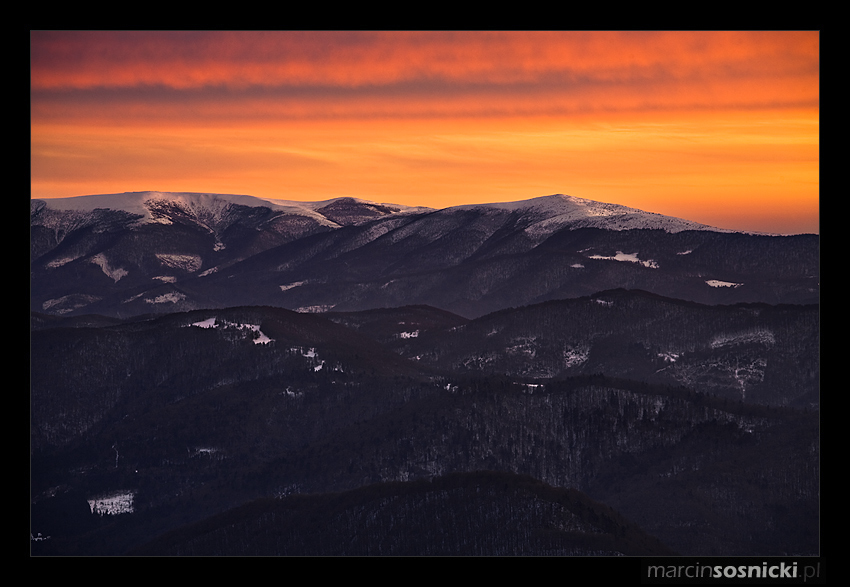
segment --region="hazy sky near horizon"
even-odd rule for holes
[[[524,199],[557,193],[621,204],[726,228],[783,233],[819,232],[819,32],[423,32],[31,31],[31,197],[45,198],[147,190],[245,194],[266,198],[313,201],[348,195],[383,202],[436,207]]]

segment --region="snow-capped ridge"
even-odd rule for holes
[[[555,194],[517,201],[459,205],[438,210],[428,207],[383,203],[347,196],[312,202],[257,197],[248,195],[183,192],[142,191],[48,199],[32,200],[33,209],[44,207],[49,210],[89,213],[99,210],[112,210],[121,211],[137,216],[141,223],[170,223],[174,214],[185,215],[208,227],[213,232],[232,206],[264,207],[276,212],[307,217],[328,228],[338,228],[343,225],[356,224],[387,215],[401,215],[472,210],[523,214],[527,223],[526,231],[531,236],[546,234],[558,229],[591,227],[611,230],[646,229],[661,229],[671,233],[689,230],[706,230],[718,232],[737,232],[683,219],[621,205],[596,201],[569,195]]]
[[[303,203],[268,200],[246,195],[175,192],[144,191],[82,196],[41,200],[48,209],[64,211],[89,212],[99,209],[107,209],[123,211],[138,216],[141,223],[155,222],[167,224],[171,222],[170,215],[174,213],[181,213],[206,223],[213,223],[224,215],[234,205],[252,208],[265,207],[271,210],[310,217],[323,225],[334,228],[339,226]]]
[[[561,228],[599,228],[611,230],[650,229],[659,229],[673,233],[688,230],[704,230],[718,232],[736,232],[731,230],[718,228],[703,224],[657,213],[645,211],[618,204],[607,203],[561,194],[554,194],[520,201],[465,205],[450,208],[460,210],[492,210],[525,213],[531,222],[526,230],[530,235],[550,233]]]
[[[251,195],[180,192],[141,191],[110,194],[89,195],[61,198],[31,200],[31,207],[34,212],[45,208],[49,210],[85,214],[100,210],[122,211],[137,217],[139,223],[153,223],[170,224],[175,214],[191,218],[215,232],[218,224],[224,222],[231,207],[240,206],[251,208],[263,207],[278,213],[307,217],[328,228],[338,228],[343,225],[333,220],[330,214],[321,213],[322,209],[338,210],[346,205],[358,207],[364,211],[373,211],[375,215],[420,213],[433,210],[431,208],[387,203],[379,203],[352,197],[343,197],[311,202],[256,197]]]

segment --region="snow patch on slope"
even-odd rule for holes
[[[106,258],[103,254],[98,254],[91,258],[91,263],[98,265],[105,274],[116,282],[127,275],[129,274],[125,269],[118,267],[112,267]]]
[[[322,305],[303,306],[296,309],[295,311],[301,313],[323,313],[331,311],[335,306],[337,304],[324,304]]]
[[[727,287],[736,288],[745,284],[741,283],[728,282],[719,280],[711,279],[704,282],[711,287]]]
[[[46,311],[50,311],[60,315],[71,312],[75,310],[102,299],[96,296],[81,294],[69,294],[69,295],[47,300],[42,303],[42,309]]]
[[[561,194],[556,194],[521,201],[459,206],[452,209],[480,209],[484,208],[526,213],[531,221],[525,232],[532,238],[550,234],[556,230],[567,227],[574,228],[592,227],[613,230],[646,229],[658,229],[673,233],[688,230],[706,230],[718,232],[735,232],[730,230],[720,229],[695,222],[616,204],[607,203]]]
[[[212,328],[234,328],[237,330],[250,332],[253,340],[254,344],[266,344],[274,341],[260,330],[260,325],[254,324],[236,323],[223,320],[219,322],[216,316],[208,319],[191,324],[191,326],[205,329]]]
[[[283,291],[287,291],[305,284],[307,282],[305,281],[299,281],[297,282],[293,282],[288,284],[282,285],[279,286],[282,292]]]
[[[775,343],[775,336],[773,332],[765,328],[754,329],[731,333],[722,333],[714,336],[710,342],[710,348],[715,349],[721,347],[751,343],[757,343],[772,347]]]
[[[165,254],[157,253],[156,256],[160,262],[169,267],[182,270],[189,272],[196,272],[202,265],[203,261],[201,257],[197,255],[173,254]]]
[[[132,513],[134,510],[134,501],[135,493],[132,491],[121,491],[98,497],[87,500],[92,514],[105,515],[114,515],[126,513]]]
[[[169,293],[157,296],[154,298],[145,298],[144,301],[150,304],[172,303],[176,303],[185,299],[186,297],[185,295],[179,292],[169,292]]]
[[[595,255],[588,256],[589,259],[604,260],[610,260],[637,263],[649,268],[657,269],[659,266],[657,262],[653,260],[642,260],[638,259],[638,253],[624,253],[621,251],[617,251],[614,257],[609,256]]]

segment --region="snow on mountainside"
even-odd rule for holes
[[[172,223],[168,213],[178,212],[198,220],[213,223],[225,216],[228,210],[235,205],[250,208],[268,208],[274,212],[307,217],[328,228],[337,228],[348,223],[345,217],[346,203],[350,209],[358,205],[371,211],[370,217],[401,213],[412,213],[431,210],[427,208],[375,203],[354,198],[338,198],[316,202],[303,202],[275,199],[265,199],[247,195],[144,191],[37,200],[32,200],[32,206],[43,205],[49,210],[69,212],[79,214],[91,213],[97,210],[112,210],[125,212],[138,217],[138,223]],[[335,214],[322,213],[323,209]]]
[[[532,223],[526,230],[529,235],[548,234],[560,228],[600,228],[610,230],[649,229],[660,229],[673,233],[689,230],[705,230],[717,232],[735,232],[731,230],[717,228],[695,222],[615,204],[606,203],[562,194],[555,194],[521,201],[460,206],[452,208],[458,210],[474,210],[489,209],[524,213],[531,217]]]
[[[378,203],[356,198],[346,197],[314,202],[304,202],[276,199],[266,199],[245,195],[147,191],[59,198],[32,201],[34,206],[38,203],[50,210],[77,213],[89,213],[99,210],[112,210],[125,212],[137,216],[140,223],[171,223],[168,212],[179,211],[197,220],[212,224],[225,215],[230,206],[235,205],[252,208],[264,207],[276,212],[307,217],[329,228],[355,224],[388,215],[425,213],[436,211],[432,208]],[[444,212],[471,210],[516,213],[523,213],[529,223],[526,232],[531,236],[549,234],[555,230],[567,227],[576,228],[591,227],[612,230],[625,230],[638,228],[661,229],[672,233],[688,230],[706,230],[718,232],[735,232],[694,222],[615,204],[601,202],[559,194],[519,201],[464,205],[445,208]]]
[[[50,268],[59,267],[90,254],[91,245],[83,251],[80,247],[66,246],[63,253],[57,248],[68,235],[76,234],[77,239],[85,233],[92,235],[133,231],[151,236],[157,227],[180,226],[214,238],[214,252],[233,251],[230,262],[307,235],[389,217],[404,218],[412,214],[432,211],[427,208],[382,204],[351,198],[339,198],[316,202],[303,202],[263,199],[245,195],[147,191],[83,196],[68,198],[31,199],[31,259],[36,260],[46,253],[51,255],[44,260]],[[196,270],[205,264],[196,252],[160,250],[157,256],[160,262],[173,267],[178,259],[183,266],[190,255]],[[155,248],[170,247],[161,241],[154,243],[148,241],[146,246]],[[103,262],[93,261],[102,267],[109,274]],[[227,260],[218,258],[216,264]]]
[[[312,215],[312,210],[304,206],[299,206],[295,203],[281,201],[276,203],[251,196],[241,195],[210,194],[183,192],[167,192],[145,191],[81,196],[40,200],[50,209],[67,211],[88,212],[100,209],[122,210],[140,216],[143,222],[156,222],[161,220],[151,210],[152,205],[165,201],[185,210],[196,210],[205,209],[212,210],[221,209],[231,204],[253,207],[263,206],[276,209],[285,209],[292,212],[300,212],[306,215]]]
[[[136,192],[31,201],[31,304],[34,311],[62,314],[98,313],[124,316],[158,310],[179,311],[253,304],[283,307],[301,311],[348,310],[426,304],[469,317],[513,306],[625,287],[705,303],[809,303],[818,296],[818,235],[775,237],[735,232],[632,208],[563,195],[552,195],[514,202],[478,204],[436,209],[373,202],[349,197],[313,202],[262,199],[243,195],[153,192]]]

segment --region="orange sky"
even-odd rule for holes
[[[50,32],[31,32],[31,197],[56,197],[144,190],[232,193],[296,200],[321,200],[342,196],[434,207],[523,199],[558,193],[617,203],[727,228],[784,233],[819,232],[819,33],[811,32]]]

